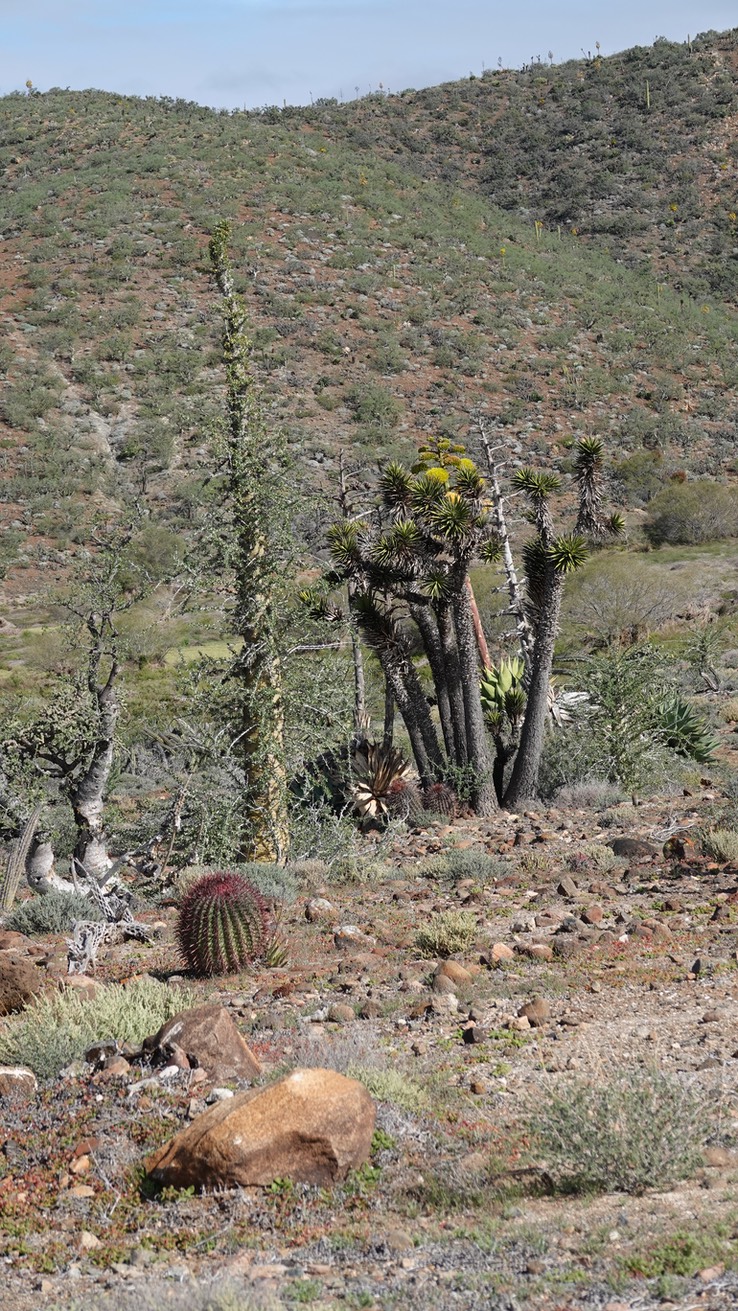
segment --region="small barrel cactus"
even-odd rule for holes
[[[449,784],[438,782],[428,786],[423,795],[423,803],[426,810],[453,820],[457,816],[459,807],[458,799],[454,790]]]
[[[424,818],[423,798],[419,788],[414,782],[401,778],[397,778],[391,783],[384,798],[385,811],[390,818],[403,820],[412,825],[418,825],[422,823]]]
[[[180,949],[189,968],[201,977],[239,972],[265,951],[267,944],[267,908],[263,897],[244,875],[236,872],[215,871],[204,875],[189,888],[181,903],[176,932]]]

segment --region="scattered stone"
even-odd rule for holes
[[[447,978],[457,985],[471,983],[473,977],[468,970],[458,962],[452,959],[448,959],[440,962],[436,967],[435,972],[436,978],[443,976]]]
[[[207,1111],[146,1160],[146,1168],[151,1177],[163,1185],[212,1189],[268,1185],[279,1177],[319,1185],[332,1184],[369,1159],[376,1116],[374,1102],[359,1082],[325,1069],[299,1069],[268,1088],[249,1090]]]
[[[729,1023],[729,1017],[725,1011],[717,1008],[708,1011],[702,1016],[702,1024],[719,1024],[723,1025]]]
[[[328,900],[318,896],[307,901],[305,908],[305,916],[309,923],[326,923],[333,924],[337,922],[338,916],[338,909]]]
[[[25,1101],[34,1096],[37,1090],[37,1080],[35,1074],[29,1069],[21,1067],[0,1066],[0,1099],[9,1098],[17,1098]]]
[[[350,1005],[339,1003],[335,1003],[330,1006],[327,1013],[326,1019],[330,1022],[342,1024],[355,1020],[356,1016],[354,1009]]]
[[[641,839],[626,837],[620,837],[611,841],[608,845],[615,855],[622,858],[639,860],[661,856],[661,848]]]
[[[77,1184],[68,1189],[68,1195],[80,1199],[88,1199],[95,1196],[95,1189],[89,1185],[81,1184]]]
[[[83,1230],[80,1235],[80,1247],[86,1251],[92,1251],[101,1248],[103,1244],[99,1238],[91,1232]]]
[[[486,952],[480,956],[481,963],[493,968],[503,961],[509,961],[514,959],[515,954],[514,949],[502,942],[497,942]]]
[[[178,1068],[203,1067],[216,1082],[244,1081],[252,1082],[261,1076],[261,1066],[239,1032],[228,1010],[224,1007],[206,1005],[181,1012],[164,1023],[156,1034],[144,1040],[143,1049],[155,1063],[165,1062]],[[186,1055],[188,1065],[178,1064],[178,1052]]]
[[[358,1012],[358,1017],[363,1020],[374,1020],[380,1018],[382,1014],[382,1008],[379,1003],[373,1000],[368,1000],[363,1003]]]
[[[518,1011],[518,1016],[527,1018],[531,1027],[542,1027],[550,1018],[550,1007],[547,1001],[541,997],[535,997],[529,1002],[524,1004]]]
[[[476,1023],[466,1024],[463,1030],[463,1040],[465,1044],[478,1044],[487,1040],[488,1034],[486,1029],[482,1026]]]
[[[454,980],[444,974],[438,974],[433,977],[432,989],[434,993],[441,995],[455,994],[457,990],[457,985]]]
[[[337,948],[344,950],[352,950],[359,946],[368,947],[376,944],[376,940],[354,925],[344,925],[337,929],[334,935],[334,942]]]
[[[44,976],[40,970],[28,960],[10,951],[2,951],[0,955],[0,1017],[21,1010],[44,988]]]
[[[569,876],[565,875],[558,884],[557,889],[558,894],[572,899],[577,897],[579,892],[577,883]]]
[[[602,920],[604,916],[604,911],[599,905],[593,905],[582,910],[581,919],[585,924],[592,926],[598,925]]]

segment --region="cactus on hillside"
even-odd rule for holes
[[[265,901],[254,885],[243,875],[237,872],[215,871],[205,875],[192,885],[184,897],[180,910],[176,930],[179,946],[188,967],[201,977],[238,972],[244,969],[257,957],[263,954],[267,946],[267,910]]]

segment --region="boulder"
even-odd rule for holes
[[[35,1074],[29,1069],[22,1067],[16,1067],[0,1066],[0,1099],[11,1097],[27,1100],[33,1096],[37,1089],[37,1082]]]
[[[278,1178],[326,1186],[347,1177],[348,1171],[363,1164],[369,1158],[375,1123],[375,1106],[367,1090],[358,1082],[326,1069],[298,1069],[269,1088],[248,1090],[210,1108],[145,1161],[150,1178],[165,1186],[211,1189],[268,1185]]]
[[[10,951],[0,953],[0,1015],[6,1015],[22,1009],[44,986],[44,976],[39,969],[26,959]]]
[[[651,859],[661,855],[662,851],[660,847],[641,839],[626,837],[620,837],[614,839],[608,844],[615,855],[619,857],[636,860]]]
[[[261,1066],[238,1030],[227,1009],[214,1005],[205,1005],[179,1013],[164,1023],[156,1034],[144,1040],[143,1050],[151,1056],[155,1063],[170,1063],[175,1048],[184,1053],[190,1066],[204,1068],[215,1082],[244,1081],[252,1082],[261,1075]]]

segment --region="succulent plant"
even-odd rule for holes
[[[191,886],[182,901],[176,931],[180,949],[189,968],[202,977],[241,971],[265,951],[267,944],[267,906],[260,893],[246,877],[237,872],[215,871],[205,875]]]
[[[397,778],[392,782],[384,799],[384,805],[389,818],[403,820],[412,824],[422,823],[424,812],[423,797],[417,784],[404,778]]]
[[[423,803],[426,810],[453,819],[457,816],[459,805],[457,796],[453,788],[448,783],[438,782],[428,786],[423,795]]]
[[[507,718],[514,727],[523,715],[526,699],[523,687],[524,663],[520,657],[514,657],[509,660],[503,658],[497,666],[485,668],[481,683],[481,698],[485,721],[493,732],[499,732]]]
[[[407,783],[411,772],[410,764],[398,749],[367,741],[363,741],[356,749],[352,758],[352,767],[354,782],[351,792],[354,808],[362,817],[373,818],[386,816],[392,812],[387,804],[391,788],[400,782]]]
[[[687,702],[678,693],[674,694],[660,706],[660,732],[669,747],[681,755],[692,759],[701,764],[707,764],[712,760],[719,743],[712,733],[708,722]]]

